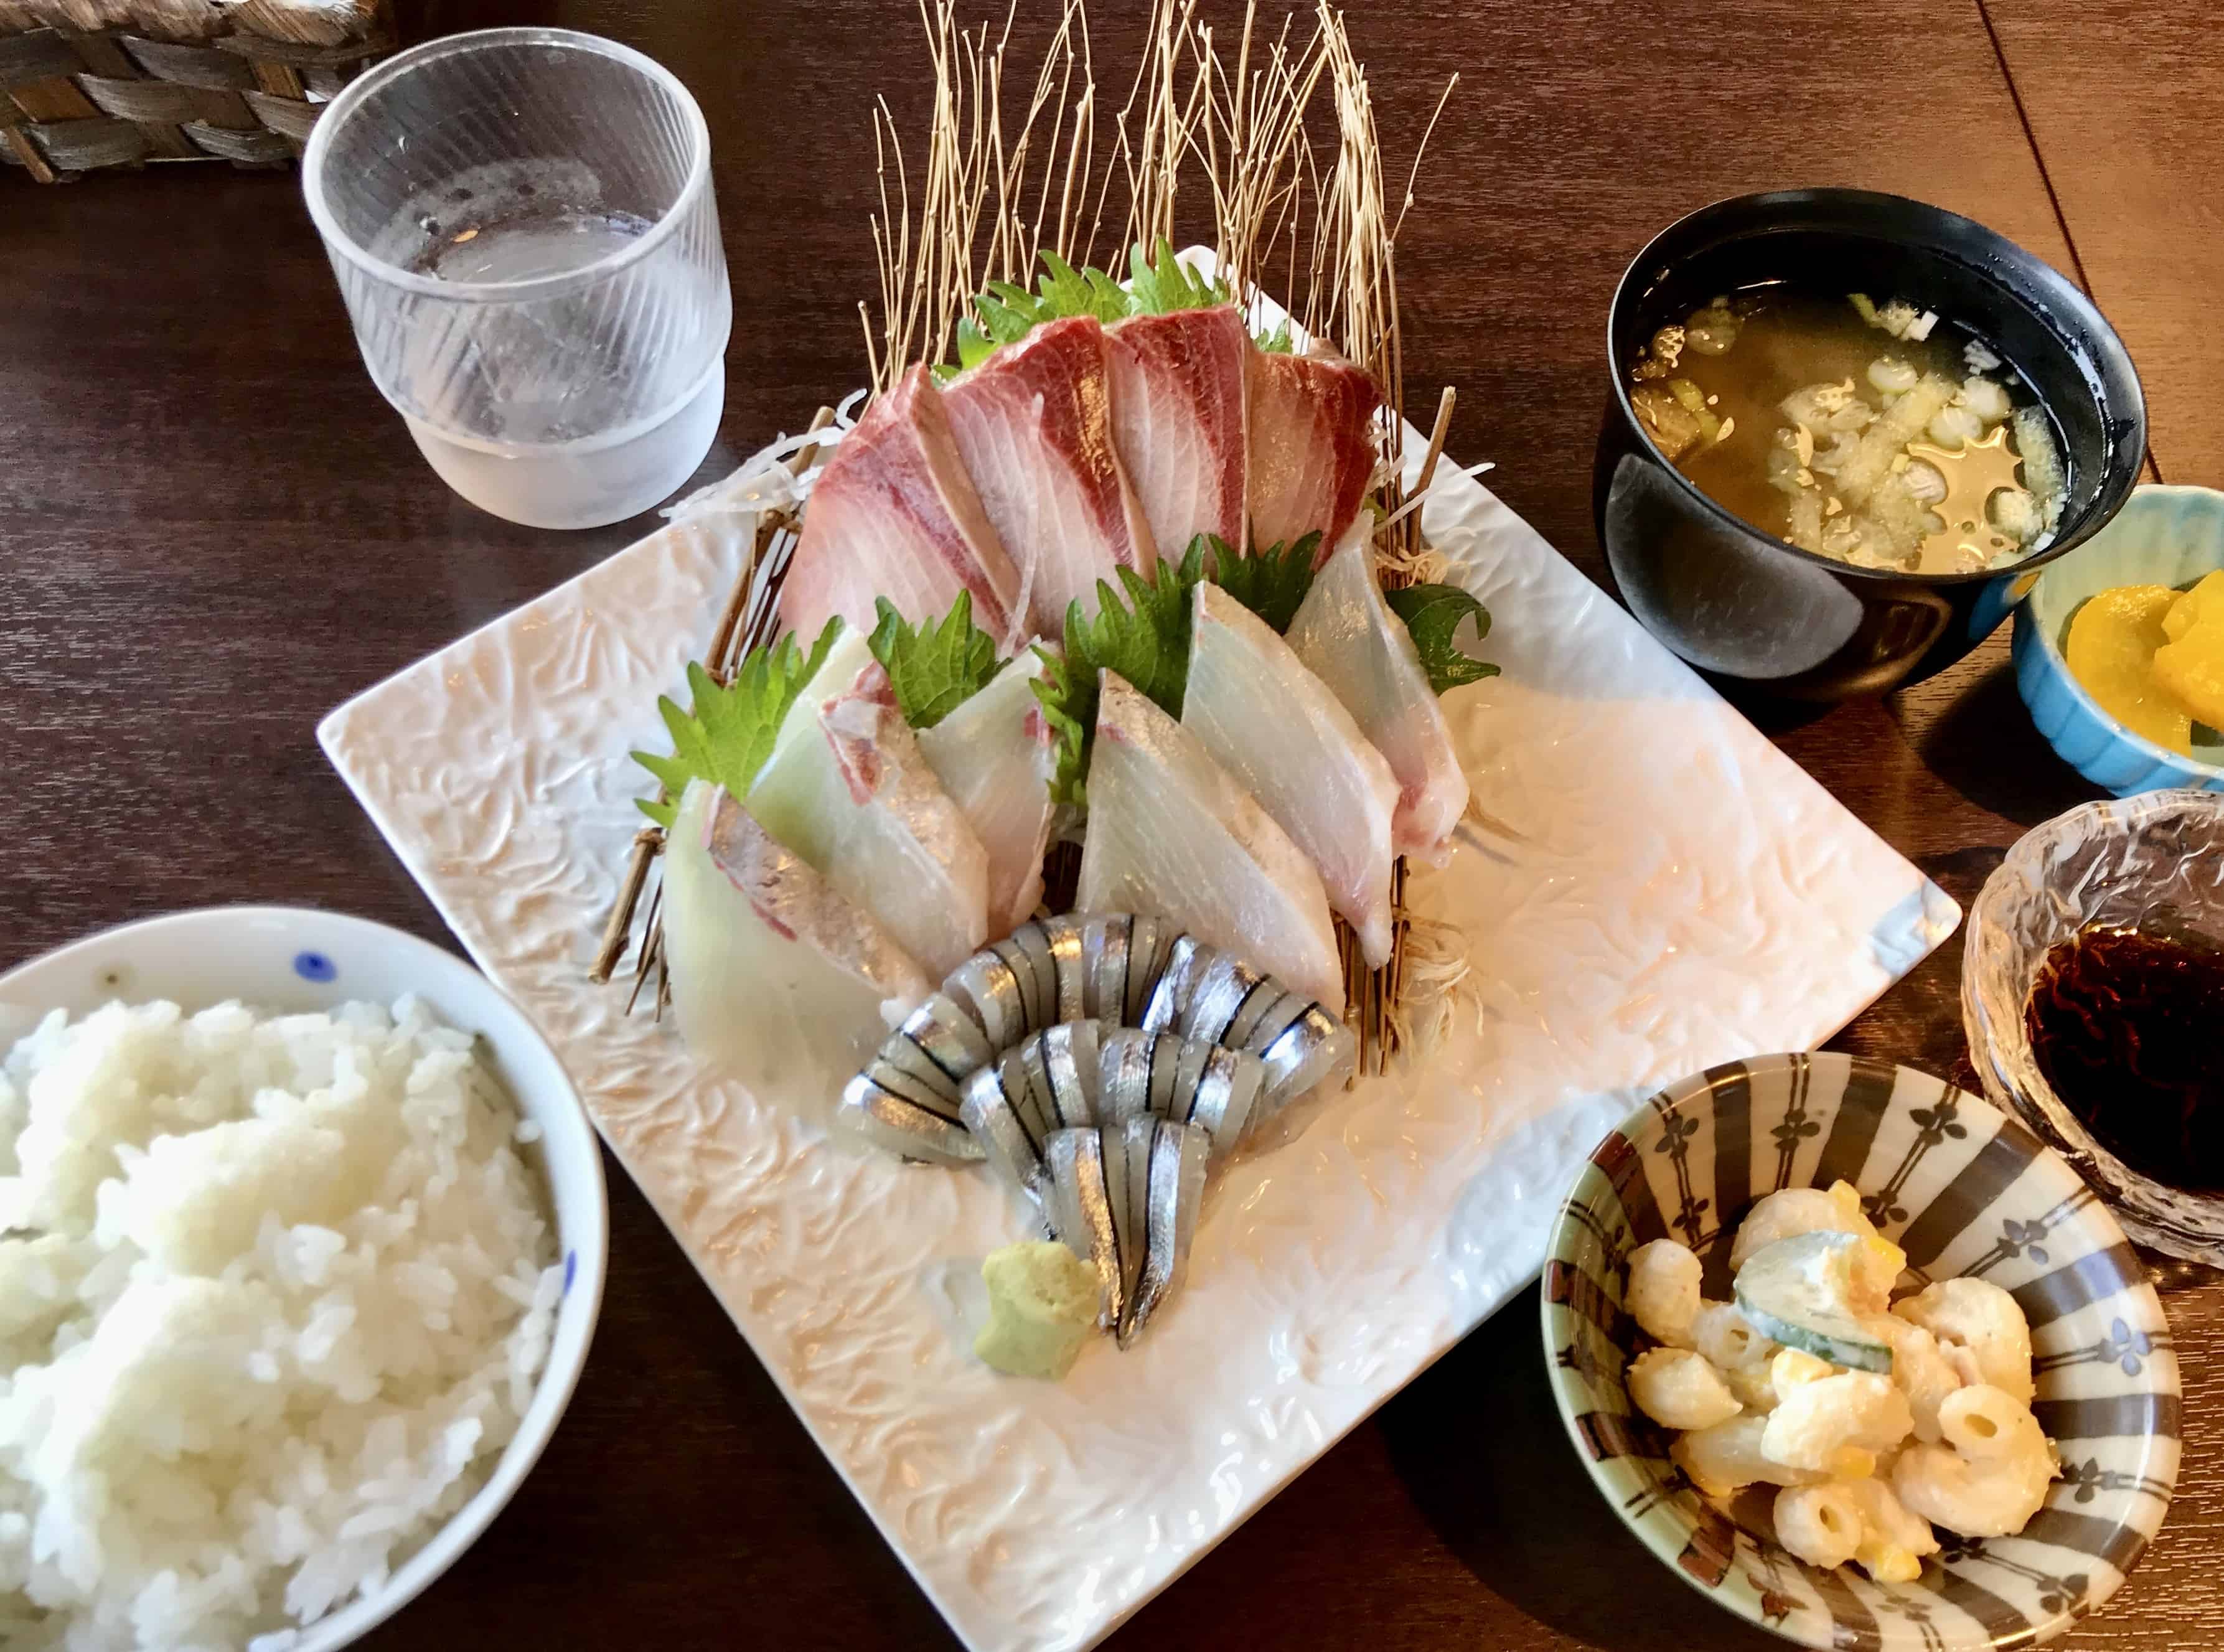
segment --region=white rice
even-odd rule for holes
[[[475,1490],[517,1427],[546,1358],[563,1282],[542,1183],[515,1149],[531,1132],[463,1035],[408,997],[393,1007],[351,1003],[329,1015],[262,1018],[231,1003],[186,1018],[174,1004],[111,1005],[73,1024],[56,1011],[0,1064],[0,1647],[89,1652],[283,1652],[295,1629],[382,1583]]]

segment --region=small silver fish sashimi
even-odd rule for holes
[[[995,1053],[976,1021],[945,992],[930,994],[881,1047],[881,1056],[918,1071],[932,1083],[936,1073],[946,1083],[948,1095],[954,1102],[965,1079],[993,1060]]]
[[[1024,947],[1015,933],[984,949],[1005,964],[1018,988],[1020,1009],[1020,1035],[1039,1029],[1045,1023],[1050,996],[1037,969],[1035,956]]]
[[[1093,915],[1080,919],[1086,980],[1084,1007],[1088,1013],[1112,1024],[1133,1026],[1139,1021],[1175,939],[1164,921],[1146,915]]]
[[[1270,1098],[1279,1105],[1305,1094],[1349,1064],[1356,1045],[1350,1029],[1316,1003],[1301,1003],[1294,994],[1252,1034],[1247,1047],[1260,1056],[1266,1066]],[[1292,1010],[1286,1019],[1283,1010]]]
[[[1054,991],[1054,1019],[1058,1023],[1077,1022],[1090,1016],[1085,1005],[1087,977],[1082,925],[1069,918],[1055,917],[1038,921],[1021,927],[1022,930],[1033,930],[1040,933],[1048,955]]]
[[[1097,1088],[1099,1024],[1092,1021],[1062,1024],[1045,1029],[1000,1058],[997,1065],[1005,1093],[1016,1106],[1026,1109],[1038,1141],[1058,1129],[1084,1126],[1095,1122],[1095,1102]]]
[[[1166,963],[1140,1022],[1145,1029],[1172,1032],[1246,1051],[1262,1059],[1267,1069],[1269,1106],[1277,1110],[1312,1088],[1349,1061],[1355,1043],[1349,1029],[1324,1007],[1288,990],[1273,977],[1262,976],[1241,959],[1185,935],[1172,943]]]
[[[1077,1020],[1048,1028],[1022,1048],[1033,1052],[1029,1063],[1031,1073],[1039,1068],[1043,1079],[1041,1095],[1052,1130],[1094,1123],[1094,1104],[1098,1092],[1102,1024],[1095,1020]]]
[[[1240,958],[1226,952],[1210,952],[1204,965],[1192,977],[1191,996],[1182,1015],[1180,1028],[1183,1035],[1216,1043],[1229,1041],[1229,1032],[1248,1005],[1259,999],[1285,996],[1282,987]]]
[[[1202,1129],[1215,1155],[1236,1147],[1252,1124],[1266,1114],[1267,1068],[1258,1056],[1178,1036],[1084,1021],[1047,1029],[967,1079],[960,1110],[961,1121],[983,1148],[990,1164],[1029,1196],[1042,1200],[1043,1142],[1060,1129],[1121,1124],[1134,1117],[1153,1117]]]
[[[1043,1143],[1051,1132],[1096,1123],[1100,1040],[1104,1029],[1095,1021],[1080,1021],[1045,1029],[968,1079],[959,1113],[967,1129],[979,1140],[991,1165],[1027,1194],[1040,1201],[1044,1174]]]
[[[1084,1010],[1088,1014],[1116,1025],[1126,1024],[1127,975],[1130,945],[1137,919],[1129,914],[1087,915],[1078,919],[1083,953]]]
[[[992,1053],[1008,1049],[1029,1031],[1027,1001],[1016,971],[997,950],[989,949],[978,953],[952,972],[944,984],[944,992],[964,1009],[979,1026]]]
[[[974,1074],[967,1082],[961,1106],[962,1121],[971,1136],[981,1145],[990,1167],[1035,1200],[1042,1201],[1042,1141],[1034,1109],[1025,1092],[1026,1079],[1014,1061],[1011,1075],[1020,1093],[1008,1090],[1003,1059]]]
[[[1140,1235],[1139,1267],[1115,1338],[1123,1350],[1141,1332],[1153,1315],[1178,1288],[1184,1278],[1198,1216],[1210,1149],[1204,1131],[1195,1126],[1138,1118],[1127,1123],[1126,1171],[1128,1177],[1131,1246]]]
[[[1000,946],[1015,950],[1028,967],[1033,982],[1030,1029],[1036,1030],[1065,1019],[1059,1013],[1059,982],[1049,934],[1039,922],[1029,922],[1014,930]],[[1077,1014],[1078,1010],[1078,992],[1075,996]],[[1022,978],[1023,991],[1027,982]]]
[[[1180,1285],[1196,1227],[1210,1143],[1203,1129],[1144,1116],[1101,1128],[1054,1132],[1045,1147],[1050,1181],[1046,1208],[1052,1234],[1097,1270],[1105,1305],[1101,1322],[1124,1349]]]
[[[1043,1144],[1047,1178],[1044,1208],[1049,1233],[1093,1267],[1099,1279],[1103,1303],[1098,1325],[1115,1332],[1126,1317],[1132,1271],[1125,1265],[1121,1249],[1121,1222],[1115,1220],[1114,1184],[1107,1162],[1108,1155],[1118,1159],[1117,1208],[1124,1213],[1126,1192],[1124,1126],[1108,1155],[1107,1133],[1093,1128],[1056,1132]]]
[[[1175,938],[1164,922],[1157,918],[1118,914],[1055,916],[1032,921],[964,962],[943,983],[943,996],[961,1010],[986,1041],[993,1057],[1052,1025],[1097,1019],[1114,1025],[1135,1025],[1145,1010]]]
[[[1267,1079],[1267,1067],[1258,1056],[1163,1033],[1121,1028],[1104,1033],[1101,1041],[1102,1083],[1097,1099],[1097,1117],[1105,1125],[1147,1114],[1204,1129],[1215,1155],[1234,1149],[1262,1112]]]
[[[1350,1032],[1324,1008],[1229,952],[1209,946],[1149,915],[1100,914],[1036,919],[967,960],[908,1015],[845,1094],[845,1111],[867,1135],[903,1155],[954,1162],[985,1156],[1031,1196],[1040,1198],[1046,1136],[1064,1128],[1150,1116],[1203,1128],[1216,1154],[1230,1150],[1264,1120],[1345,1065],[1354,1047]]]
[[[1134,1023],[1149,1030],[1179,1032],[1181,1021],[1194,997],[1197,980],[1217,950],[1188,934],[1178,935],[1169,942],[1164,964],[1147,999],[1143,1012]]]
[[[956,1114],[940,1111],[938,1099],[887,1064],[876,1060],[867,1070],[849,1079],[836,1112],[840,1120],[858,1136],[902,1157],[952,1165],[976,1161],[984,1156],[982,1148]]]

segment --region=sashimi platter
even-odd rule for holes
[[[1125,108],[1100,109],[1078,6],[1016,92],[1000,38],[932,10],[929,130],[875,117],[883,191],[859,376],[647,541],[333,712],[325,748],[469,948],[559,1047],[603,1132],[892,1545],[971,1647],[1078,1648],[1097,1641],[1537,1272],[1556,1202],[1598,1135],[1651,1088],[1717,1060],[1819,1043],[1948,934],[1960,915],[1442,451],[1452,395],[1406,421],[1395,239],[1418,154],[1387,168],[1362,68],[1327,7],[1226,41],[1166,6]]]

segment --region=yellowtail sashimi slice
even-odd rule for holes
[[[1239,312],[1231,306],[1131,317],[1106,329],[1114,442],[1161,554],[1178,559],[1196,535],[1210,534],[1235,547],[1246,543],[1246,367],[1254,350]]]
[[[1469,787],[1445,718],[1406,627],[1387,606],[1375,578],[1368,521],[1360,521],[1321,570],[1290,627],[1286,638],[1298,656],[1340,699],[1366,737],[1387,760],[1400,787],[1392,831],[1395,851],[1442,863],[1469,800]]]
[[[662,908],[666,962],[680,1031],[696,1057],[742,1079],[760,1097],[805,1093],[831,1102],[846,1076],[868,1060],[890,1028],[933,990],[925,972],[877,922],[854,907],[801,858],[782,845],[723,788],[698,780],[685,792],[665,849]]]
[[[781,615],[791,630],[815,638],[830,615],[840,614],[862,630],[875,624],[875,597],[885,597],[907,618],[922,623],[946,613],[960,591],[971,592],[975,619],[1001,643],[1024,631],[1021,579],[986,516],[953,440],[941,396],[926,366],[916,366],[873,403],[835,449],[817,479],[780,594]]]
[[[1331,353],[1306,355],[1252,350],[1247,359],[1248,491],[1252,537],[1260,547],[1294,542],[1310,531],[1321,533],[1323,548],[1335,545],[1359,515],[1376,462],[1374,417],[1382,401],[1380,390],[1366,370]]]
[[[1200,741],[1116,674],[1103,674],[1089,782],[1090,813],[1077,900],[1083,911],[1152,913],[1208,942],[1240,953],[1298,991],[1325,1002],[1343,1002],[1342,969],[1326,896],[1311,862],[1248,793],[1212,759]]]
[[[1017,570],[1032,629],[1062,639],[1069,604],[1077,600],[1090,615],[1098,609],[1097,583],[1124,565],[1150,575],[1159,560],[1147,520],[1124,472],[1114,443],[1105,335],[1099,321],[1084,315],[1049,321],[951,382],[942,394],[951,436],[989,521]]]
[[[987,853],[962,812],[935,777],[900,710],[884,670],[870,658],[845,688],[823,699],[799,699],[789,714],[804,730],[780,742],[750,794],[750,809],[775,837],[824,874],[833,887],[872,915],[919,962],[939,975],[963,961],[987,939]]]
[[[1057,767],[1057,744],[1032,687],[1046,668],[1031,646],[1004,666],[996,676],[932,727],[918,731],[919,745],[926,761],[971,826],[988,857],[988,937],[999,940],[1031,917],[1042,900],[1044,861],[1054,810],[1048,787]]]
[[[1194,592],[1191,661],[1181,723],[1312,859],[1334,910],[1351,923],[1370,966],[1386,963],[1392,947],[1391,889],[1393,820],[1400,789],[1388,762],[1363,735],[1349,712],[1273,628],[1217,585],[1207,583]]]

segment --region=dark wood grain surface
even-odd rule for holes
[[[2076,236],[2083,276],[2138,361],[2151,404],[2151,448],[2166,481],[2216,485],[2224,476],[2224,417],[2218,413],[2218,387],[2224,378],[2224,129],[2215,103],[2224,58],[2216,9],[2204,0],[2100,0],[2068,10],[2052,0],[1986,0],[1989,16],[2035,138],[2037,149]]]
[[[629,543],[648,522],[566,537],[506,526],[458,502],[434,480],[363,373],[332,280],[289,178],[194,168],[42,189],[0,175],[0,720],[8,762],[0,790],[0,965],[110,923],[191,904],[244,899],[325,904],[449,938],[317,750],[312,725],[335,702]],[[1825,181],[1901,190],[1975,215],[2065,268],[2076,250],[2140,358],[2170,479],[2214,479],[2224,439],[2216,396],[2215,182],[2179,150],[2122,190],[2112,144],[2214,125],[2224,75],[2189,3],[2158,46],[2148,6],[2104,4],[2093,33],[2056,41],[2040,0],[1993,0],[2038,150],[1974,0],[1889,0],[1843,9],[1768,0],[1712,12],[1595,0],[1545,7],[1428,0],[1353,11],[1392,155],[1406,155],[1444,79],[1462,74],[1400,250],[1411,401],[1461,387],[1452,453],[1499,462],[1491,484],[1594,577],[1604,577],[1588,518],[1589,444],[1605,386],[1602,313],[1623,263],[1665,221],[1715,196]],[[599,1339],[576,1400],[541,1465],[485,1539],[371,1646],[902,1647],[951,1641],[673,1243],[613,1164],[613,1263]],[[1651,1649],[1769,1646],[1662,1573],[1590,1490],[1551,1411],[1526,1294],[1332,1452],[1121,1632],[1117,1646]],[[916,104],[921,85],[910,0],[425,0],[404,16],[409,37],[493,22],[557,22],[621,37],[677,69],[709,115],[736,311],[723,433],[706,478],[862,377],[856,298],[870,289],[869,96]],[[1843,801],[1965,904],[2021,831],[2091,794],[2030,729],[1995,642],[1950,674],[1885,700],[1817,713],[1755,703],[1751,714]],[[2176,1272],[2164,1280],[2189,1380],[2189,1461],[2171,1522],[2131,1586],[2069,1645],[2158,1649],[2224,1641],[2224,1465],[2208,1354],[2224,1346],[2224,1287]],[[1966,1078],[1955,940],[1847,1030],[1842,1047]],[[1131,62],[1140,5],[1102,3],[1096,17],[1099,62]],[[2205,254],[2173,254],[2188,210],[2204,212]],[[2175,80],[2158,109],[2132,106],[2158,67]],[[2054,166],[2068,223],[2057,217],[2038,155]]]

